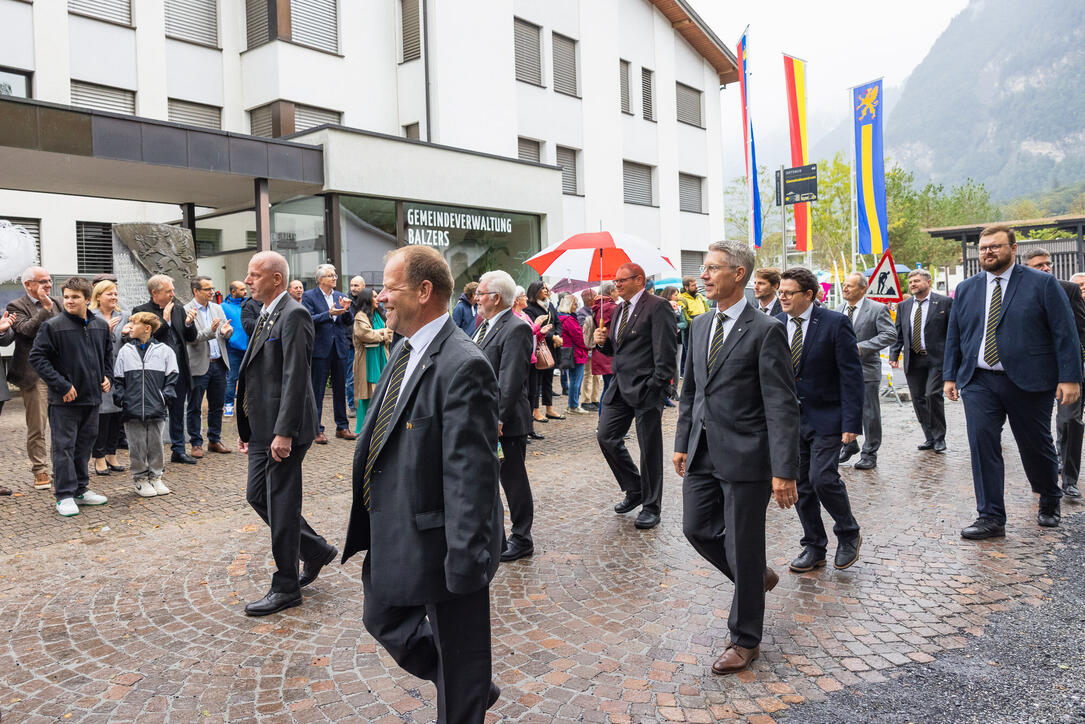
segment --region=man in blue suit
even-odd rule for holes
[[[1053,399],[1070,406],[1079,398],[1083,363],[1070,302],[1055,277],[1015,263],[1017,247],[1014,230],[1005,225],[994,225],[982,230],[978,244],[981,272],[958,285],[948,328],[943,372],[945,395],[951,400],[964,402],[975,493],[979,518],[960,533],[967,540],[1005,536],[1004,465],[1001,447],[1001,430],[1008,417],[1031,488],[1040,496],[1037,524],[1051,528],[1059,525],[1061,491],[1058,484],[1058,459],[1050,428]]]
[[[352,441],[358,436],[349,430],[345,401],[346,363],[354,321],[348,313],[351,299],[334,288],[338,278],[335,268],[332,264],[322,264],[316,269],[317,287],[306,291],[302,296],[302,303],[311,315],[315,330],[311,370],[312,385],[316,404],[319,433],[314,441],[318,444],[328,444],[321,421],[324,392],[330,374],[333,393],[333,410],[336,427],[336,437]]]
[[[777,316],[786,326],[800,407],[800,443],[797,511],[803,528],[803,551],[790,565],[790,571],[800,573],[826,566],[827,536],[821,518],[821,507],[825,508],[834,520],[834,532],[838,541],[834,562],[836,569],[847,569],[857,560],[862,540],[859,525],[853,515],[846,487],[838,472],[838,460],[841,444],[851,444],[862,430],[863,392],[863,372],[855,333],[846,316],[813,304],[820,287],[814,274],[803,267],[793,267],[782,273],[779,294],[783,313]]]

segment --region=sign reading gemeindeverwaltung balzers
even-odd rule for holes
[[[512,234],[513,224],[511,217],[499,214],[469,210],[462,211],[411,206],[405,206],[407,243],[441,247],[450,245],[452,232],[461,230],[486,232],[501,234]]]

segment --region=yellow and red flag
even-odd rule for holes
[[[790,135],[791,160],[793,168],[808,164],[808,152],[806,120],[805,61],[785,54],[784,63]],[[809,202],[793,204],[793,211],[795,223],[796,251],[811,251],[812,247]]]

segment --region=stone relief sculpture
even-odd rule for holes
[[[147,296],[145,286],[140,290],[135,289],[140,284],[145,285],[147,279],[154,274],[164,274],[173,278],[176,298],[183,304],[191,299],[190,280],[198,274],[193,237],[188,229],[173,225],[144,223],[128,223],[113,225],[114,238],[115,266],[122,298],[141,299]],[[136,273],[142,276],[142,283],[135,279]]]

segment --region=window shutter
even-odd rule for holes
[[[401,32],[402,58],[403,62],[419,59],[421,54],[419,10],[419,0],[401,0]]]
[[[558,146],[556,150],[557,163],[562,169],[562,191],[566,194],[578,194],[577,162],[577,150]]]
[[[535,84],[542,85],[541,50],[540,27],[515,17],[514,22],[515,68],[517,80]]]
[[[629,203],[649,205],[653,205],[652,188],[652,167],[634,162],[623,161],[623,170],[624,202]]]
[[[115,88],[71,80],[71,105],[98,110],[124,114],[135,115],[135,91]]]
[[[518,137],[518,159],[537,162],[541,161],[541,145],[539,141],[526,138]]]
[[[269,41],[270,37],[268,0],[246,0],[246,24],[247,48],[253,48]]]
[[[131,0],[68,0],[68,7],[69,11],[126,25],[132,25]]]
[[[35,245],[36,253],[35,262],[40,264],[41,256],[40,227],[40,219],[36,219],[6,216],[0,215],[0,220],[9,222],[14,226],[22,227],[33,237]]]
[[[168,120],[172,122],[209,128],[221,129],[221,108],[214,106],[173,99],[168,99]]]
[[[632,114],[631,108],[630,85],[630,61],[620,60],[620,82],[621,104],[621,111],[628,114]]]
[[[106,273],[113,273],[112,226],[111,223],[77,222],[77,270],[79,275],[90,276]]]
[[[273,137],[272,108],[270,104],[249,111],[250,121],[250,134],[254,136],[267,137]]]
[[[700,267],[704,264],[705,253],[700,251],[691,251],[683,250],[681,253],[681,259],[680,263],[682,277],[691,276],[697,278],[701,275]],[[698,285],[703,284],[698,280]]]
[[[291,36],[293,41],[333,53],[338,53],[337,0],[290,0],[291,22]]]
[[[561,35],[554,33],[552,37],[553,51],[554,90],[574,96],[578,96],[578,85],[576,61],[576,41]]]
[[[214,46],[218,45],[217,13],[216,0],[167,0],[165,7],[165,20],[167,36]]]
[[[643,117],[647,120],[655,120],[654,111],[654,76],[653,71],[642,68],[642,105]]]
[[[701,109],[701,91],[680,83],[676,83],[677,115],[677,120],[703,128]]]
[[[683,173],[679,173],[679,192],[680,210],[685,211],[701,213],[703,209],[702,177]]]
[[[342,118],[342,114],[336,111],[301,105],[295,105],[295,133],[304,131],[324,124],[340,125]]]
[[[420,130],[419,123],[414,123],[403,126],[404,136],[409,139],[420,140]]]

